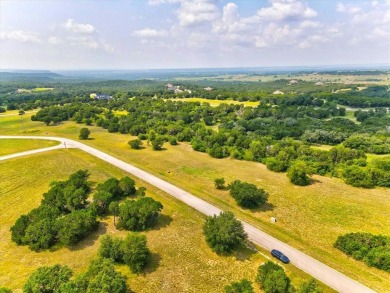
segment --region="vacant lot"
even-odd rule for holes
[[[36,149],[54,146],[58,144],[58,142],[54,141],[49,141],[41,140],[43,141],[35,140],[23,140],[1,139],[0,142],[0,156],[2,156],[14,153],[26,151]]]
[[[175,147],[167,145],[167,149],[159,152],[153,151],[148,147],[140,151],[131,150],[126,143],[131,137],[127,135],[111,134],[100,128],[90,127],[93,139],[85,142],[107,152],[123,160],[134,164],[193,193],[225,210],[232,210],[241,218],[296,247],[342,272],[375,289],[380,292],[390,291],[387,273],[367,266],[348,257],[332,246],[338,235],[350,232],[364,231],[376,234],[380,233],[390,235],[390,200],[390,189],[375,189],[369,190],[350,187],[338,179],[316,176],[316,183],[307,187],[300,187],[290,184],[285,174],[269,172],[263,164],[228,159],[218,160],[201,153],[193,151],[186,143]],[[243,210],[237,207],[226,191],[216,190],[213,185],[214,178],[224,177],[227,182],[237,179],[252,182],[270,192],[269,205],[257,211]],[[29,121],[27,130],[38,135],[58,135],[76,139],[80,128],[85,126],[69,122],[53,127],[46,127],[42,123]],[[6,129],[0,126],[0,133],[5,134],[17,133],[17,119],[12,123],[12,117],[3,117],[8,126]],[[269,223],[270,216],[275,216],[279,221],[275,224]]]
[[[49,189],[49,183],[53,180],[62,180],[78,169],[87,169],[91,171],[91,179],[96,182],[100,182],[112,176],[121,177],[127,175],[118,169],[95,159],[77,150],[60,150],[2,162],[0,173],[0,284],[15,289],[20,289],[30,274],[38,267],[43,265],[66,264],[79,273],[86,269],[90,260],[96,256],[100,237],[105,233],[124,236],[127,232],[117,231],[113,225],[113,220],[110,216],[101,224],[98,232],[88,238],[72,249],[64,248],[54,251],[34,252],[23,246],[16,246],[10,239],[9,229],[18,217],[39,205],[42,193]],[[202,235],[203,216],[159,191],[147,185],[142,185],[147,187],[147,195],[152,196],[163,203],[164,209],[159,224],[156,228],[146,232],[150,249],[153,253],[153,262],[151,267],[146,273],[139,276],[131,274],[127,267],[120,267],[121,271],[129,276],[129,285],[136,292],[217,292],[233,280],[237,280],[244,277],[254,280],[257,268],[265,259],[259,253],[255,254],[250,249],[243,248],[235,255],[227,257],[220,257],[211,252],[207,246]]]

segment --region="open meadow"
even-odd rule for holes
[[[39,140],[34,140],[26,142],[25,140],[24,140],[23,140],[2,139],[1,141],[0,139],[0,156],[21,152],[42,148],[54,146],[59,144],[58,142],[49,140],[45,141],[46,140],[37,141]]]
[[[338,235],[350,232],[369,232],[375,234],[390,234],[390,200],[390,190],[382,188],[370,189],[361,189],[344,184],[340,179],[318,176],[314,176],[315,183],[306,187],[296,186],[290,183],[285,173],[269,172],[264,165],[258,163],[228,159],[213,159],[206,154],[193,151],[188,144],[182,143],[177,146],[163,145],[167,148],[162,151],[152,151],[150,145],[141,150],[133,150],[126,144],[132,136],[119,134],[108,134],[106,130],[91,126],[91,139],[83,142],[154,174],[192,193],[225,210],[231,210],[240,218],[247,221],[283,241],[297,248],[379,292],[390,292],[390,285],[388,281],[388,273],[367,266],[363,263],[353,260],[332,246]],[[237,179],[253,183],[269,192],[269,204],[256,211],[244,210],[236,205],[226,190],[215,190],[214,185],[214,178],[224,177],[227,183]],[[26,116],[26,130],[20,133],[19,117],[0,117],[0,134],[18,134],[60,136],[77,139],[80,128],[86,126],[72,122],[66,122],[56,126],[46,126],[42,123],[29,121]],[[269,220],[271,216],[276,217],[278,222],[272,225]],[[199,229],[199,235],[196,239],[202,239]]]
[[[31,273],[41,266],[59,264],[68,265],[77,275],[85,270],[92,259],[96,257],[100,238],[105,234],[115,235],[124,237],[129,232],[117,230],[114,226],[112,217],[104,218],[97,231],[72,248],[61,248],[51,251],[34,252],[25,246],[18,246],[11,241],[9,229],[20,215],[28,212],[39,205],[43,192],[48,190],[50,182],[54,180],[63,180],[78,169],[88,169],[91,174],[90,179],[97,184],[112,176],[120,178],[128,174],[79,150],[66,149],[48,152],[4,161],[0,173],[0,241],[0,284],[19,292]],[[268,253],[260,249],[260,254],[243,246],[231,256],[218,256],[212,252],[205,242],[202,233],[202,227],[204,216],[161,191],[135,178],[138,187],[143,186],[147,188],[147,195],[161,202],[164,207],[157,226],[145,232],[148,240],[148,245],[152,252],[152,263],[143,274],[138,275],[132,274],[127,266],[117,266],[118,270],[127,276],[129,287],[135,292],[221,292],[226,284],[245,278],[254,281],[258,266],[268,259]],[[291,265],[284,266],[295,284],[297,285],[310,277]],[[255,284],[256,292],[260,292],[259,286]],[[324,292],[333,292],[328,287]]]

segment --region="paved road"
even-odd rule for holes
[[[292,264],[316,278],[339,292],[352,293],[376,292],[313,258],[267,234],[247,223],[243,222],[246,231],[250,240],[255,243],[269,250],[274,249],[280,250],[288,256]],[[62,143],[58,146],[44,149],[40,151],[45,151],[62,147],[66,144],[66,148],[78,148],[123,170],[155,186],[204,214],[209,215],[219,214],[222,211],[216,207],[173,185],[153,175],[94,148],[73,140],[58,137],[28,136],[0,136],[0,139],[9,138],[34,139],[55,140]],[[38,149],[13,155],[14,157],[37,153]]]

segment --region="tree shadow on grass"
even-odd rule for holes
[[[150,260],[148,265],[143,271],[143,273],[144,275],[149,274],[155,271],[156,271],[160,264],[161,260],[161,256],[157,253],[151,253]]]
[[[75,251],[82,250],[87,247],[92,246],[99,238],[99,237],[107,232],[107,228],[108,224],[104,222],[99,222],[98,230],[90,234],[85,238],[81,241],[75,245],[68,248],[72,251]]]
[[[238,261],[244,261],[250,259],[253,255],[257,253],[257,250],[255,246],[249,241],[245,241],[244,243],[239,245],[235,251],[234,250],[233,254]]]
[[[271,203],[267,203],[269,202],[266,203],[262,205],[258,208],[253,209],[249,209],[250,212],[254,213],[258,212],[262,212],[273,211],[274,210],[276,206]]]
[[[154,226],[154,230],[161,230],[159,229],[164,228],[170,225],[170,223],[174,220],[168,215],[160,214],[158,218],[158,220],[156,226]]]

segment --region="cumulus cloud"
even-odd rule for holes
[[[258,10],[257,15],[262,18],[268,20],[298,20],[312,18],[317,16],[317,12],[311,8],[299,1],[293,0],[270,0],[271,6],[269,7],[262,8]]]
[[[149,28],[145,28],[145,29],[136,30],[131,34],[134,36],[144,38],[154,38],[163,37],[167,35],[167,31],[165,30],[158,30]]]
[[[68,19],[63,25],[63,27],[69,31],[76,33],[89,34],[91,34],[95,32],[96,31],[94,26],[90,24],[75,23],[73,19]]]
[[[219,10],[217,6],[213,0],[190,0],[186,1],[182,1],[179,9],[177,13],[179,22],[180,25],[185,27],[197,25],[202,24],[216,20],[220,14]]]
[[[0,32],[0,39],[4,40],[15,41],[24,43],[28,43],[28,42],[32,43],[36,43],[41,42],[41,40],[36,34],[25,32],[20,30],[17,30],[6,33],[7,32]]]
[[[177,3],[183,1],[181,0],[149,0],[148,3],[150,5],[155,6],[153,5],[168,4]]]

